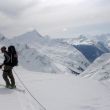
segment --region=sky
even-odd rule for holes
[[[30,31],[36,29],[42,36],[48,35],[52,37],[71,37],[76,35],[85,34],[96,34],[109,33],[110,25],[110,0],[0,0],[0,32],[8,37],[11,37],[16,36],[25,32]]]

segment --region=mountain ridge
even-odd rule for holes
[[[40,72],[49,72],[56,73],[61,72],[61,71],[65,73],[65,72],[74,73],[80,73],[86,69],[86,68],[89,64],[89,62],[82,53],[77,50],[77,49],[72,46],[68,44],[64,44],[60,42],[49,38],[44,37],[40,36],[42,35],[36,34],[36,31],[32,31],[19,36],[15,38],[8,40],[10,41],[5,41],[1,44],[3,45],[7,45],[7,46],[11,44],[11,45],[15,45],[17,49],[20,56],[20,61],[23,66],[28,69],[33,70]],[[65,68],[64,70],[60,70],[59,66],[61,66]],[[28,38],[29,36],[29,40]],[[31,38],[31,42],[30,40]],[[36,39],[38,40],[35,40]]]

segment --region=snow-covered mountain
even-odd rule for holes
[[[81,36],[77,36],[72,38],[64,38],[60,39],[60,41],[73,45],[91,45],[96,44],[96,41],[93,40],[88,38],[88,37],[84,35],[79,35]]]
[[[110,33],[106,34],[104,34],[93,36],[94,39],[104,43],[107,47],[108,45],[109,50],[110,48]]]
[[[36,52],[38,51],[34,49],[29,47],[27,44],[24,44],[15,42],[14,43],[12,39],[7,39],[6,37],[2,36],[0,36],[0,45],[3,46],[3,45],[7,46],[11,45],[15,45],[16,49],[17,48],[19,59],[19,65],[21,65],[25,68],[30,69],[28,70],[39,71],[45,72],[56,73],[61,71],[54,65],[54,64],[51,59],[47,56],[38,52]]]
[[[7,45],[9,41],[10,42],[11,41],[2,34],[0,34],[0,45],[4,45],[3,44]]]
[[[15,45],[17,49],[19,54],[20,64],[21,64],[26,68],[30,70],[42,72],[46,72],[57,73],[61,72],[66,73],[64,72],[76,73],[78,74],[85,70],[89,64],[89,62],[77,49],[72,46],[71,45],[62,43],[52,39],[50,39],[46,37],[42,37],[38,32],[34,30],[35,31],[28,32],[19,36],[15,37],[12,39],[5,40],[1,40],[0,42],[2,42],[1,45],[7,45],[7,46],[11,44]]]
[[[71,44],[72,45],[85,55],[86,58],[91,62],[93,62],[96,58],[105,53],[109,52],[108,46],[106,45],[105,44],[105,43],[100,41],[96,39],[92,39],[92,38],[88,36],[81,35],[78,37],[71,38],[67,39],[69,38],[63,39],[59,39],[61,43],[62,41],[64,43]]]
[[[107,54],[104,54],[95,60],[82,74],[82,76],[93,78],[99,80],[103,80],[110,79],[110,53],[105,53]]]
[[[27,44],[29,45],[30,44],[37,43],[35,42],[43,43],[44,43],[43,40],[44,42],[44,38],[35,30],[34,30],[27,32],[18,36],[15,36],[13,39],[14,43],[15,42],[23,41],[19,43]]]
[[[109,79],[110,77],[110,53],[106,54],[104,54],[96,60],[94,61],[92,65],[90,65],[86,71],[77,77],[74,76],[76,75],[68,74],[62,74],[62,71],[70,72],[70,70],[77,72],[77,71],[81,72],[89,63],[87,59],[75,48],[71,45],[66,43],[63,43],[58,40],[54,40],[36,36],[32,38],[30,42],[29,43],[30,35],[29,39],[26,39],[28,34],[27,33],[21,36],[20,38],[19,36],[13,39],[8,39],[2,36],[0,38],[0,46],[5,45],[7,46],[11,44],[15,45],[18,51],[21,66],[14,68],[13,74],[15,78],[16,84],[17,89],[9,89],[4,87],[5,85],[2,77],[0,77],[0,109],[3,110],[59,110],[109,110],[110,108],[110,80],[107,80],[102,82],[102,80]],[[0,54],[0,60],[2,63],[2,54]],[[49,72],[55,72],[61,74],[52,74]],[[32,72],[33,70],[38,71],[43,71],[41,72]],[[33,36],[33,32],[29,32],[29,34]],[[2,74],[2,71],[0,71],[0,74]],[[42,73],[46,72],[46,74]],[[34,34],[36,33],[35,31]],[[23,68],[25,67],[26,69]]]

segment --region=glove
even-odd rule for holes
[[[1,69],[3,65],[0,65],[0,69]]]
[[[0,65],[0,70],[2,67],[2,65]]]

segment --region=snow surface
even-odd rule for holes
[[[105,53],[107,54],[104,54],[98,58],[81,74],[81,76],[88,77],[99,80],[109,80],[110,78],[110,53]]]
[[[95,45],[97,42],[97,40],[90,39],[89,37],[82,35],[72,38],[66,38],[62,39],[63,42],[67,42],[68,44],[77,45]]]
[[[46,74],[36,72],[28,71],[26,70],[21,67],[18,67],[14,69],[17,74],[32,94],[46,109],[47,110],[109,110],[110,108],[110,82],[106,82],[106,83],[92,79],[86,78],[77,77],[71,74],[58,74],[44,73]],[[0,109],[5,110],[44,110],[29,94],[26,90],[25,91],[25,93],[14,90],[7,89],[1,86],[0,87]],[[15,74],[14,74],[16,81],[16,85],[21,89],[25,89],[18,79]],[[4,84],[4,82],[2,78],[2,71],[0,71],[1,75],[0,80],[0,84]]]

